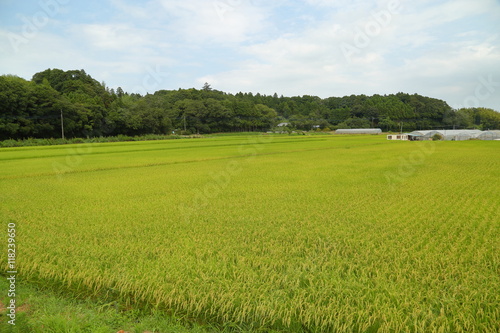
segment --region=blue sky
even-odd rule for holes
[[[0,0],[0,74],[13,74],[29,79],[35,73],[49,68],[82,69],[111,88],[122,87],[125,91],[144,93],[162,89],[201,88],[208,81],[213,88],[233,93],[241,91],[265,94],[336,96],[356,94],[387,94],[400,92],[416,93],[446,100],[452,106],[485,106],[500,110],[500,0],[471,0],[429,1],[390,0],[372,1],[350,0],[331,1],[327,0],[162,0],[140,1],[116,0],[85,1],[67,0]]]

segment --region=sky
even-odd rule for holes
[[[94,78],[112,88],[122,87],[125,91],[144,94],[164,89],[201,88],[206,81],[215,89],[231,93],[244,92],[290,96],[314,95],[325,98],[333,96],[387,94],[402,92],[443,99],[452,107],[488,107],[500,111],[500,0],[422,0],[418,1],[400,0],[273,0],[158,0],[142,1],[120,0],[22,0],[0,0],[0,75],[13,74],[29,80],[36,73],[49,68],[83,69]]]

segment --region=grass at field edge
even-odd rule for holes
[[[209,324],[204,324],[176,317],[159,312],[142,310],[138,308],[131,308],[124,310],[119,310],[116,302],[107,303],[102,301],[88,298],[79,299],[74,295],[68,294],[63,291],[21,282],[16,285],[16,307],[15,326],[7,322],[12,319],[7,316],[7,306],[10,300],[5,291],[0,299],[0,333],[47,333],[78,332],[101,333],[121,332],[130,333],[199,333],[222,332],[247,332],[247,330],[232,324],[228,323],[222,327],[216,327]],[[5,276],[0,276],[0,290],[7,291],[9,286]]]

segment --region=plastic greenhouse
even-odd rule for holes
[[[334,132],[337,134],[381,134],[382,132],[383,131],[379,128],[368,128],[364,129],[339,129]]]

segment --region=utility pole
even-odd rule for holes
[[[61,108],[60,112],[61,122],[61,129],[62,137],[63,141],[65,139],[64,132],[64,126],[63,113]]]
[[[184,112],[184,118],[183,116],[184,124],[184,132],[188,131],[186,129],[186,115]]]
[[[401,121],[400,126],[401,124],[400,130],[401,135],[403,131],[402,132],[403,128],[403,121]]]

